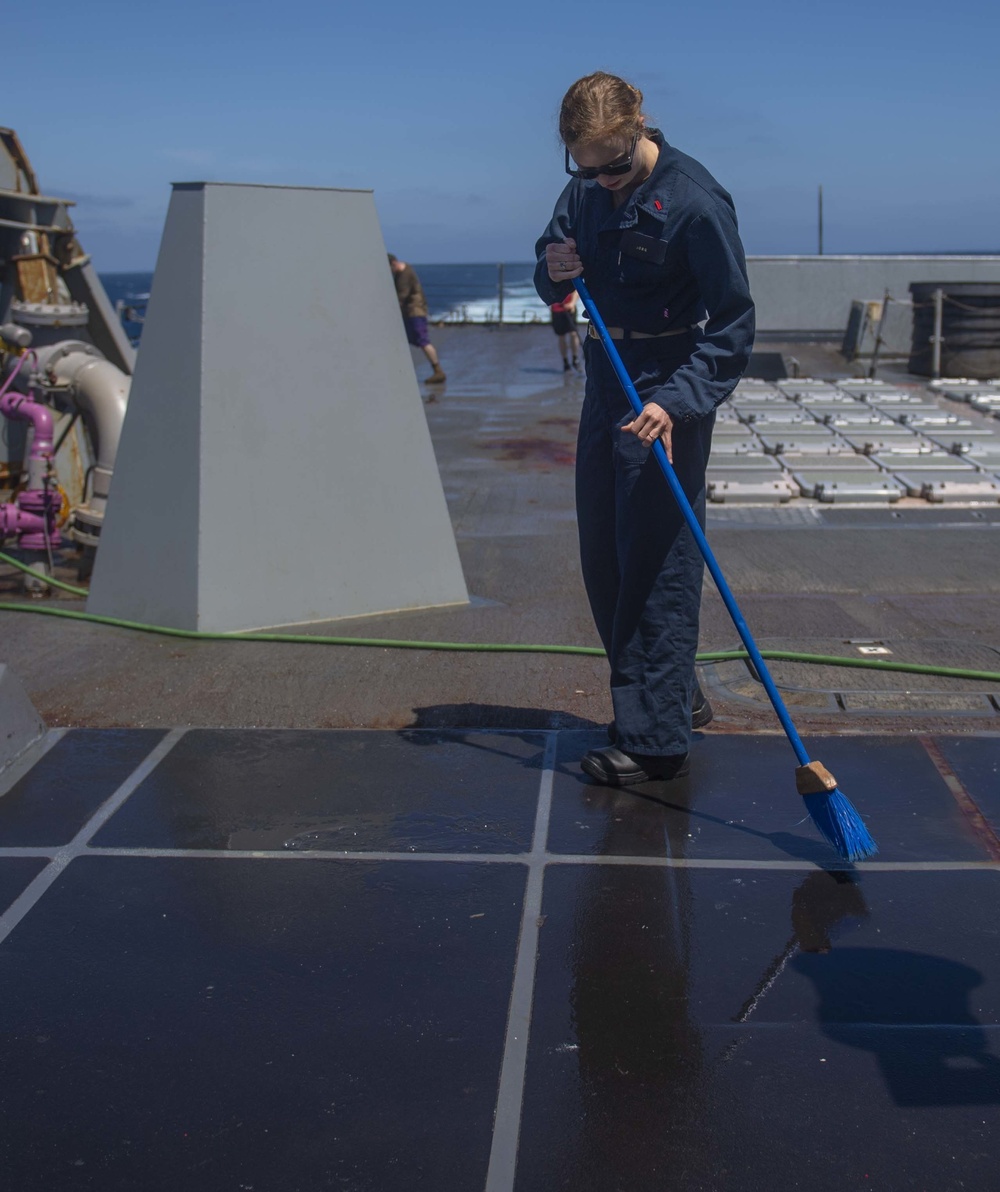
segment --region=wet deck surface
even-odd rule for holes
[[[842,869],[802,815],[787,745],[777,737],[708,732],[696,742],[691,778],[618,793],[586,784],[575,762],[601,738],[593,732],[69,730],[6,776],[0,807],[0,978],[5,1012],[2,1163],[6,1187],[28,1190],[319,1189],[549,1192],[575,1190],[995,1189],[995,1135],[1000,1123],[1000,820],[996,737],[824,737],[807,742],[835,773],[882,847],[877,860]]]

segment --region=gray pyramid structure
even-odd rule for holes
[[[173,188],[87,607],[89,612],[178,628],[225,632],[322,621],[385,611],[466,603],[468,596],[371,191],[184,182]]]

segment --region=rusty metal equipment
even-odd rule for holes
[[[43,194],[23,146],[13,129],[0,128],[0,385],[9,389],[16,399],[6,412],[0,447],[0,504],[8,508],[0,532],[5,537],[17,536],[17,544],[34,567],[46,573],[51,566],[50,552],[37,550],[24,508],[31,504],[33,446],[41,420],[52,419],[53,439],[47,465],[47,483],[66,495],[56,511],[48,495],[38,506],[48,510],[45,539],[47,546],[59,531],[55,522],[69,512],[63,535],[86,548],[80,571],[88,571],[98,542],[136,355],[88,257],[79,244],[70,214],[73,201]],[[10,512],[12,502],[22,509],[17,518]],[[44,592],[45,584],[34,581],[35,592]],[[39,416],[26,418],[29,409]]]

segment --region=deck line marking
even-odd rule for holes
[[[1000,862],[986,861],[930,861],[898,862],[866,860],[855,865],[841,860],[831,850],[831,859],[827,864],[803,860],[750,860],[715,858],[668,858],[609,856],[549,856],[549,864],[600,865],[628,865],[673,868],[726,870],[797,871],[838,870],[852,871],[860,874],[870,871],[923,871],[980,869],[985,870],[1000,870]]]
[[[90,846],[73,854],[114,858],[289,861],[403,862],[532,865],[531,853],[492,854],[480,853],[420,853],[381,851],[336,852],[325,850],[288,851]],[[617,855],[563,854],[545,853],[546,865],[626,866],[717,870],[799,871],[842,870],[893,872],[931,872],[1000,870],[1000,861],[913,861],[901,862],[866,860],[856,867],[834,858],[826,864],[802,860],[755,860],[720,858],[672,858]],[[54,858],[70,846],[0,846],[0,858]]]
[[[29,746],[0,773],[0,796],[9,792],[54,746],[70,730],[67,728],[48,729],[43,736]]]
[[[414,862],[480,863],[491,864],[529,864],[530,853],[492,854],[470,853],[418,853],[414,852],[302,850],[287,851],[173,848],[169,849],[94,846],[86,849],[86,854],[94,856],[183,859],[189,857],[197,859],[246,860],[306,862],[312,860],[335,861]],[[5,856],[5,850],[0,847],[0,857]],[[35,856],[43,850],[33,850]]]
[[[7,937],[27,914],[32,909],[69,863],[72,857],[60,855],[54,858],[29,884],[21,894],[0,917],[0,945]]]
[[[1000,840],[983,814],[973,798],[955,772],[938,743],[932,737],[920,736],[919,740],[959,807],[974,833],[990,857],[995,862],[1000,861]]]
[[[552,732],[547,737],[540,783],[532,850],[529,856],[523,915],[513,979],[503,1057],[494,1120],[494,1128],[485,1188],[487,1192],[510,1192],[514,1185],[519,1138],[541,916],[543,883],[557,746],[557,732]]]
[[[187,728],[177,728],[170,731],[108,799],[100,806],[74,838],[68,848],[78,853],[83,852],[88,842],[136,789],[152,772],[187,732]]]
[[[33,879],[22,893],[0,917],[0,945],[36,904],[74,858],[86,852],[87,842],[133,792],[184,734],[187,729],[172,729],[86,822],[69,843],[55,850],[48,865]]]

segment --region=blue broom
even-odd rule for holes
[[[811,761],[697,519],[668,458],[662,442],[657,439],[652,449],[676,501],[695,539],[703,557],[799,762],[796,772],[796,786],[816,827],[843,859],[855,861],[872,855],[878,850],[858,812],[837,786],[835,778],[820,762]],[[573,283],[596,330],[636,415],[642,414],[643,405],[583,279],[577,277]]]

